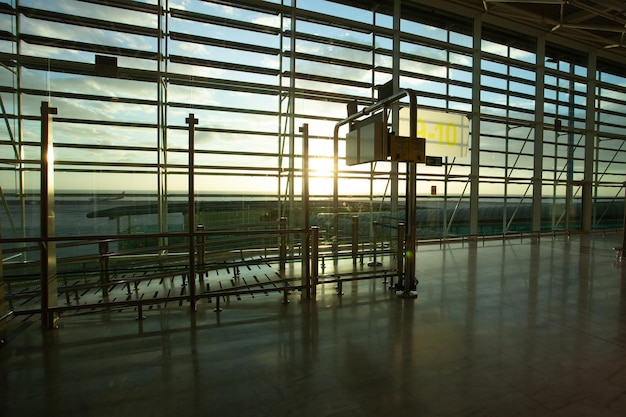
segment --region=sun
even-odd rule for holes
[[[309,161],[309,187],[311,196],[331,196],[333,193],[334,161],[333,157],[323,156],[312,156]]]

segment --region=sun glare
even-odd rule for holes
[[[309,186],[311,195],[316,196],[325,196],[332,195],[333,191],[334,161],[332,157],[311,157],[309,164]]]

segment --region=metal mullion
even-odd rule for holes
[[[125,67],[118,68],[118,73],[116,77],[109,77],[96,75],[94,64],[71,61],[30,56],[20,56],[20,66],[36,70],[70,74],[74,74],[88,76],[95,76],[107,78],[113,78],[124,79],[143,82],[154,82],[155,75],[155,71],[150,71]],[[15,58],[12,54],[0,53],[0,59],[4,58],[10,60]]]
[[[297,52],[294,54],[289,50],[283,56],[289,57],[295,54],[295,59],[331,65],[335,65],[344,67],[357,69],[370,70],[373,68],[372,64],[366,63],[359,63],[359,62],[333,58],[328,57],[319,55],[307,54],[308,53]]]
[[[238,0],[236,4],[236,8],[257,12],[271,14],[276,15],[279,13],[276,8],[266,7],[262,7],[270,5],[266,3],[259,4],[259,2]],[[233,3],[232,1],[214,0],[199,0],[206,3],[219,4],[232,7]]]
[[[107,162],[105,163],[97,161],[98,162],[89,161],[61,160],[59,159],[54,162],[55,167],[72,166],[93,166],[97,167],[102,166],[128,167],[147,168],[158,168],[156,163],[118,162]]]
[[[468,88],[471,88],[472,84],[471,82],[467,82],[455,80],[450,80],[445,77],[441,77],[422,73],[405,70],[400,70],[399,74],[404,77],[416,78],[429,81],[445,83],[452,85]],[[387,67],[377,66],[375,69],[380,72],[391,74],[393,73],[393,68]],[[442,95],[432,94],[434,96],[440,96],[447,97],[446,95]],[[426,94],[424,91],[424,93],[420,92],[420,94]],[[496,91],[500,93],[500,90]]]
[[[56,118],[55,118],[55,123],[79,124],[92,125],[112,126],[125,127],[131,127],[152,128],[156,127],[156,124],[120,122],[101,120],[85,119]],[[37,121],[41,119],[37,116],[29,115],[23,115],[18,119],[24,121]],[[28,144],[32,144],[32,142],[23,142]]]
[[[98,53],[103,53],[120,56],[143,59],[154,60],[158,59],[158,52],[151,52],[126,48],[81,42],[55,38],[48,38],[36,35],[22,34],[22,40],[30,44],[69,49]]]
[[[270,26],[247,22],[233,19],[229,19],[181,9],[170,8],[170,17],[177,19],[193,21],[201,23],[213,24],[230,28],[241,29],[261,33],[276,35],[278,34],[279,30]]]
[[[169,55],[169,61],[178,64],[191,65],[206,68],[214,68],[226,70],[230,70],[275,76],[279,75],[279,70],[275,69],[250,65],[246,65],[205,59],[199,58],[176,55]]]
[[[278,78],[280,94],[278,95],[277,106],[278,110],[277,127],[278,138],[277,159],[277,163],[278,171],[276,177],[277,184],[276,193],[277,193],[276,197],[278,218],[281,218],[283,214],[283,205],[281,183],[282,181],[283,163],[285,144],[285,136],[283,133],[283,108],[284,96],[282,92],[283,90],[283,77],[281,74]],[[286,12],[282,11],[279,14],[280,23],[279,44],[279,66],[280,74],[283,73],[284,46],[285,41],[284,30]],[[285,130],[286,128],[286,119],[285,121]],[[285,1],[282,0],[281,4]]]
[[[26,167],[24,162],[25,156],[25,151],[23,133],[24,133],[23,120],[23,104],[22,81],[22,72],[23,68],[22,63],[21,30],[21,9],[20,0],[15,0],[15,41],[16,49],[15,53],[16,73],[17,87],[16,85],[17,103],[17,138],[20,152],[18,169],[18,191],[20,202],[20,225],[23,239],[26,237],[26,204],[25,173]],[[26,252],[22,252],[22,261],[27,262]],[[41,198],[41,189],[39,193]],[[41,164],[39,167],[41,171]]]
[[[191,109],[200,110],[221,112],[238,113],[256,115],[273,116],[277,116],[280,114],[276,111],[264,110],[260,110],[240,108],[230,107],[226,107],[210,105],[194,104],[190,105],[189,103],[173,102],[168,102],[168,107],[171,108]]]
[[[157,29],[153,29],[146,27],[92,18],[50,11],[28,7],[22,7],[20,12],[28,18],[70,25],[105,30],[152,37],[157,36]]]
[[[97,101],[121,103],[125,104],[156,105],[157,100],[139,99],[121,97],[101,96],[88,94],[56,91],[49,91],[30,89],[21,89],[23,94],[35,96],[48,96],[52,97],[76,99],[82,100]]]
[[[535,84],[533,80],[529,80],[525,78],[517,77],[509,74],[509,80],[518,83],[527,85],[534,86]],[[483,70],[481,75],[486,75],[490,77],[497,78],[504,78],[501,76],[503,75],[498,72],[491,71],[487,70]],[[488,84],[481,87],[488,88],[489,88]],[[531,96],[533,95],[531,94],[526,94]]]
[[[261,132],[263,131],[240,130],[232,129],[210,128],[197,128],[196,131],[199,132],[225,133],[234,134],[252,135],[259,136],[268,136],[273,137],[276,133],[271,131]],[[172,130],[185,130],[183,126],[171,125],[167,127]]]
[[[606,102],[619,105],[621,106],[626,105],[626,100],[621,100],[614,97],[606,96],[602,96],[600,100],[600,105],[602,102]],[[623,115],[623,113],[618,112],[607,109],[603,109],[601,105],[597,108],[603,113]],[[613,92],[613,93],[622,95],[626,94],[626,88],[624,89],[618,89],[613,89],[608,92]]]
[[[500,110],[506,110],[506,106],[501,104],[483,101],[481,99],[480,103],[480,107],[487,107]],[[515,109],[518,113],[522,113],[530,115],[534,115],[534,111],[520,108]],[[504,119],[504,116],[497,116],[489,115],[493,120],[500,119]],[[519,119],[517,120],[524,121],[526,125],[530,124],[530,120]],[[493,92],[501,93],[501,91],[495,91]],[[483,118],[480,120],[488,120]]]
[[[57,149],[75,149],[98,150],[125,151],[134,152],[153,152],[157,150],[157,148],[151,147],[129,146],[104,145],[84,144],[74,144],[70,143],[56,142],[54,147]]]
[[[153,5],[137,1],[129,0],[75,0],[80,2],[87,3],[108,6],[126,10],[135,11],[153,14],[157,14],[159,13],[157,5]]]
[[[168,72],[168,82],[173,85],[208,88],[230,91],[246,92],[250,93],[270,95],[275,95],[280,94],[280,90],[275,86],[264,84],[215,78],[194,76],[193,80],[189,80],[189,76],[183,74]]]
[[[317,43],[328,45],[329,44],[347,48],[352,49],[363,52],[370,52],[372,48],[368,45],[363,44],[344,40],[326,37],[321,35],[304,33],[300,32],[295,35],[295,40],[302,40]],[[293,37],[293,33],[289,30],[283,31],[285,37]]]
[[[436,39],[428,38],[417,35],[411,33],[403,32],[402,35],[402,42],[409,43],[414,45],[432,47],[437,48],[441,50],[450,50],[467,55],[469,58],[472,54],[472,48],[454,44],[444,41],[440,41]],[[483,54],[487,55],[484,51]]]
[[[82,169],[76,168],[72,169],[71,165],[64,167],[55,167],[55,173],[63,172],[64,173],[95,173],[102,174],[106,173],[113,174],[149,174],[153,175],[156,171],[153,169],[148,169],[140,170],[136,169],[132,170],[124,169],[114,169],[114,166],[106,165],[108,167],[106,168],[96,166],[92,169]]]
[[[313,90],[301,88],[297,88],[293,90],[296,98],[313,99],[328,101],[333,101],[339,103],[344,103],[355,99],[367,102],[371,99],[367,96],[356,97],[352,95],[337,93],[331,91],[327,91]]]
[[[243,51],[269,55],[280,55],[280,49],[268,47],[258,45],[232,41],[223,39],[216,39],[203,36],[187,34],[185,33],[173,31],[169,33],[171,40],[194,43],[199,44],[230,49],[234,49]]]
[[[208,150],[197,149],[195,154],[206,155],[223,155],[236,156],[259,157],[276,157],[280,154],[275,153],[265,152],[256,152],[234,151]],[[173,153],[186,153],[188,150],[181,148],[169,148],[168,150]]]
[[[135,123],[118,121],[98,120],[79,119],[65,118],[56,118],[55,116],[54,121],[56,123],[79,124],[91,125],[112,126],[125,127],[148,128],[156,128],[158,124],[154,123],[141,123],[137,122]]]
[[[296,72],[292,75],[290,71],[286,71],[282,73],[284,76],[296,79],[326,83],[330,84],[343,85],[365,89],[370,87],[370,83],[368,82],[355,81],[344,79],[311,74],[305,73],[300,73]]]
[[[526,94],[524,93],[507,91],[507,95],[514,97],[522,98],[527,99],[534,99],[534,95],[532,94]],[[495,87],[491,87],[486,85],[481,85],[481,90],[484,91],[502,94],[506,90],[499,89]],[[527,84],[532,86],[532,83]],[[502,79],[501,77],[498,78]]]

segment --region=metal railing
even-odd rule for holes
[[[70,313],[96,312],[134,309],[142,319],[146,306],[163,306],[187,303],[194,309],[195,303],[201,300],[215,304],[215,311],[220,311],[223,298],[247,294],[282,292],[285,304],[291,291],[302,291],[303,297],[315,297],[317,285],[344,280],[366,279],[381,275],[390,276],[400,275],[396,265],[391,264],[368,271],[357,267],[325,273],[324,257],[343,258],[370,256],[401,256],[403,252],[392,253],[368,242],[366,246],[357,233],[333,255],[333,244],[320,241],[319,228],[314,226],[307,230],[286,228],[286,222],[280,222],[278,229],[264,230],[204,230],[200,228],[192,232],[176,232],[133,235],[62,237],[49,238],[3,239],[2,244],[18,243],[21,247],[5,251],[6,256],[3,266],[6,292],[5,301],[16,316],[43,314],[43,310],[58,316]],[[20,257],[8,252],[26,249],[36,251],[39,246],[50,242],[67,249],[84,245],[96,245],[98,254],[58,258],[54,277],[58,301],[55,306],[45,308],[39,304],[42,296],[41,271],[46,265],[37,259],[20,263]],[[119,249],[119,242],[140,239],[158,242],[165,239],[178,243],[165,246],[136,247],[129,249]],[[253,269],[262,270],[266,278],[247,278],[240,271]],[[186,239],[194,239],[196,251],[191,257]],[[276,244],[262,246],[248,243],[272,240]],[[286,247],[289,241],[297,242],[299,250]],[[288,265],[301,267],[299,272],[288,272]],[[403,248],[403,241],[386,246]],[[158,291],[150,286],[154,281],[159,283]],[[304,262],[308,262],[309,268],[303,268]],[[194,265],[190,267],[192,257]]]

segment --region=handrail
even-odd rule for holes
[[[14,315],[14,311],[12,310],[9,311],[1,316],[0,317],[0,321],[3,321],[7,319],[11,316]]]

